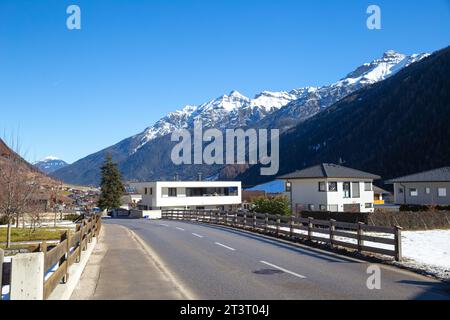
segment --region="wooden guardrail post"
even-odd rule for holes
[[[363,244],[364,246],[364,241],[362,239],[364,233],[363,228],[362,229],[363,224],[362,222],[358,222],[357,235],[357,241],[358,251],[361,252],[362,250]]]
[[[237,214],[236,212],[233,216],[233,226],[236,227],[237,225]]]
[[[265,219],[264,225],[264,229],[266,234],[268,231],[268,226],[269,220],[268,215],[269,214],[265,213],[265,217],[264,221]]]
[[[290,238],[293,238],[294,236],[294,218],[291,214],[289,221],[290,229]]]
[[[248,214],[244,213],[243,226],[245,228],[247,224],[247,215]]]
[[[67,265],[68,249],[68,248],[68,244],[66,247],[66,254],[62,256],[59,262],[59,267],[64,264],[65,261],[66,263],[65,265],[67,269]],[[69,241],[68,236],[68,231],[66,231],[61,235],[60,242],[67,240],[67,244]],[[65,274],[62,280],[64,282],[62,283],[66,283],[68,274],[68,273],[66,268],[65,273]]]
[[[69,264],[70,248],[71,250],[70,244],[71,240],[71,236],[69,231],[66,231],[67,235],[67,239],[66,237],[67,243],[66,249],[65,266],[65,275],[62,282],[67,283],[69,276]]]
[[[336,224],[335,226],[336,220],[332,219],[330,219],[330,244],[331,248],[334,248],[334,242],[335,238],[334,234],[336,226]]]
[[[46,241],[42,241],[39,245],[39,251],[44,253],[44,256],[47,252],[47,243]]]
[[[277,214],[276,217],[276,235],[279,236],[280,232],[280,224],[281,222],[280,215]]]
[[[397,261],[401,261],[402,259],[402,240],[401,236],[402,228],[398,226],[396,226],[395,229],[395,236],[394,234],[395,240],[395,260]]]
[[[253,213],[253,230],[256,230],[257,226],[257,217],[256,213]]]
[[[312,217],[308,217],[308,240],[311,241],[312,241],[312,237],[313,221],[314,219]]]

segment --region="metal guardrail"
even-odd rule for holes
[[[394,257],[396,261],[400,261],[402,257],[401,234],[402,227],[387,227],[371,226],[361,223],[352,223],[340,222],[333,220],[320,220],[316,219],[256,213],[230,212],[225,211],[203,210],[162,210],[162,219],[190,221],[204,223],[218,224],[276,236],[284,236],[293,241],[301,239],[304,240],[325,243],[332,247],[341,247],[353,249],[359,252],[369,252]],[[394,236],[387,238],[378,235],[377,232]],[[381,248],[369,244],[381,244],[390,248]]]

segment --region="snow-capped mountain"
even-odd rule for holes
[[[202,120],[204,127],[214,127],[220,129],[253,126],[265,118],[260,127],[267,127],[285,129],[289,128],[294,123],[305,120],[338,101],[349,94],[366,86],[384,80],[404,68],[428,56],[430,54],[422,54],[404,55],[391,50],[384,53],[382,57],[359,67],[342,79],[331,85],[320,87],[308,87],[295,89],[289,92],[273,92],[265,91],[256,95],[254,99],[248,98],[236,91],[232,91],[229,95],[224,95],[198,106],[188,105],[181,110],[170,113],[152,126],[134,137],[139,140],[138,147],[133,150],[133,154],[151,140],[168,134],[178,129],[193,128],[194,120]]]
[[[68,166],[68,163],[56,157],[52,156],[49,156],[39,161],[34,163],[33,165],[41,171],[47,174],[49,174],[67,166]]]
[[[381,58],[362,65],[342,79],[333,84],[321,87],[308,87],[294,90],[299,98],[284,106],[264,119],[260,126],[265,127],[278,128],[282,130],[288,129],[297,123],[305,120],[315,115],[319,112],[337,102],[348,95],[362,88],[386,79],[406,67],[430,55],[428,54],[420,54],[406,55],[398,53],[394,51],[387,51]]]
[[[406,67],[428,56],[428,54],[412,55],[405,55],[392,51],[388,51],[380,58],[362,65],[351,72],[344,78],[332,84],[320,87],[307,87],[295,89],[290,91],[276,92],[265,91],[258,94],[252,99],[245,96],[235,91],[199,105],[187,105],[179,110],[168,114],[142,132],[80,160],[73,164],[54,173],[55,177],[67,182],[81,184],[99,184],[99,168],[106,154],[111,154],[118,163],[125,179],[134,180],[170,179],[179,168],[173,165],[170,159],[170,153],[172,146],[169,134],[175,130],[185,128],[192,129],[196,119],[202,120],[204,127],[212,127],[220,129],[244,127],[263,128],[276,128],[284,131],[317,114],[354,92],[383,80],[395,74]],[[205,177],[215,175],[224,167],[200,166],[194,167],[184,166],[179,174],[188,179],[197,175],[200,169]]]
[[[224,95],[212,100],[198,106],[187,105],[182,110],[170,113],[166,116],[140,134],[134,137],[139,140],[138,147],[132,152],[135,152],[148,142],[154,139],[168,134],[178,129],[193,128],[195,120],[201,120],[204,127],[216,128],[220,129],[252,126],[269,114],[279,109],[285,105],[299,97],[296,91],[289,92],[271,92],[265,91],[259,94],[253,99],[248,98],[236,91],[232,91],[229,95]]]

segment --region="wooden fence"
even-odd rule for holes
[[[325,243],[333,247],[341,247],[353,249],[359,252],[370,252],[394,257],[398,261],[402,260],[401,237],[401,227],[388,227],[370,226],[363,223],[354,223],[340,222],[333,220],[320,220],[316,219],[255,213],[231,212],[207,210],[164,210],[162,213],[162,219],[180,220],[223,225],[273,235],[278,237],[283,236],[295,241],[300,239],[310,241]]]
[[[82,251],[86,251],[88,243],[92,241],[93,237],[97,237],[101,229],[101,215],[96,215],[82,220],[77,225],[74,233],[67,231],[61,234],[60,242],[55,246],[49,246],[45,240],[37,245],[31,251],[44,253],[44,274],[52,273],[47,279],[43,279],[44,283],[44,300],[48,298],[58,284],[65,283],[68,279],[68,274],[70,266],[80,262]],[[9,263],[3,263],[2,253],[0,250],[0,271],[3,264],[3,272],[1,272],[3,281],[2,286],[10,284],[11,267]]]

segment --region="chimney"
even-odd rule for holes
[[[198,181],[202,181],[202,174],[200,171],[198,174]]]

